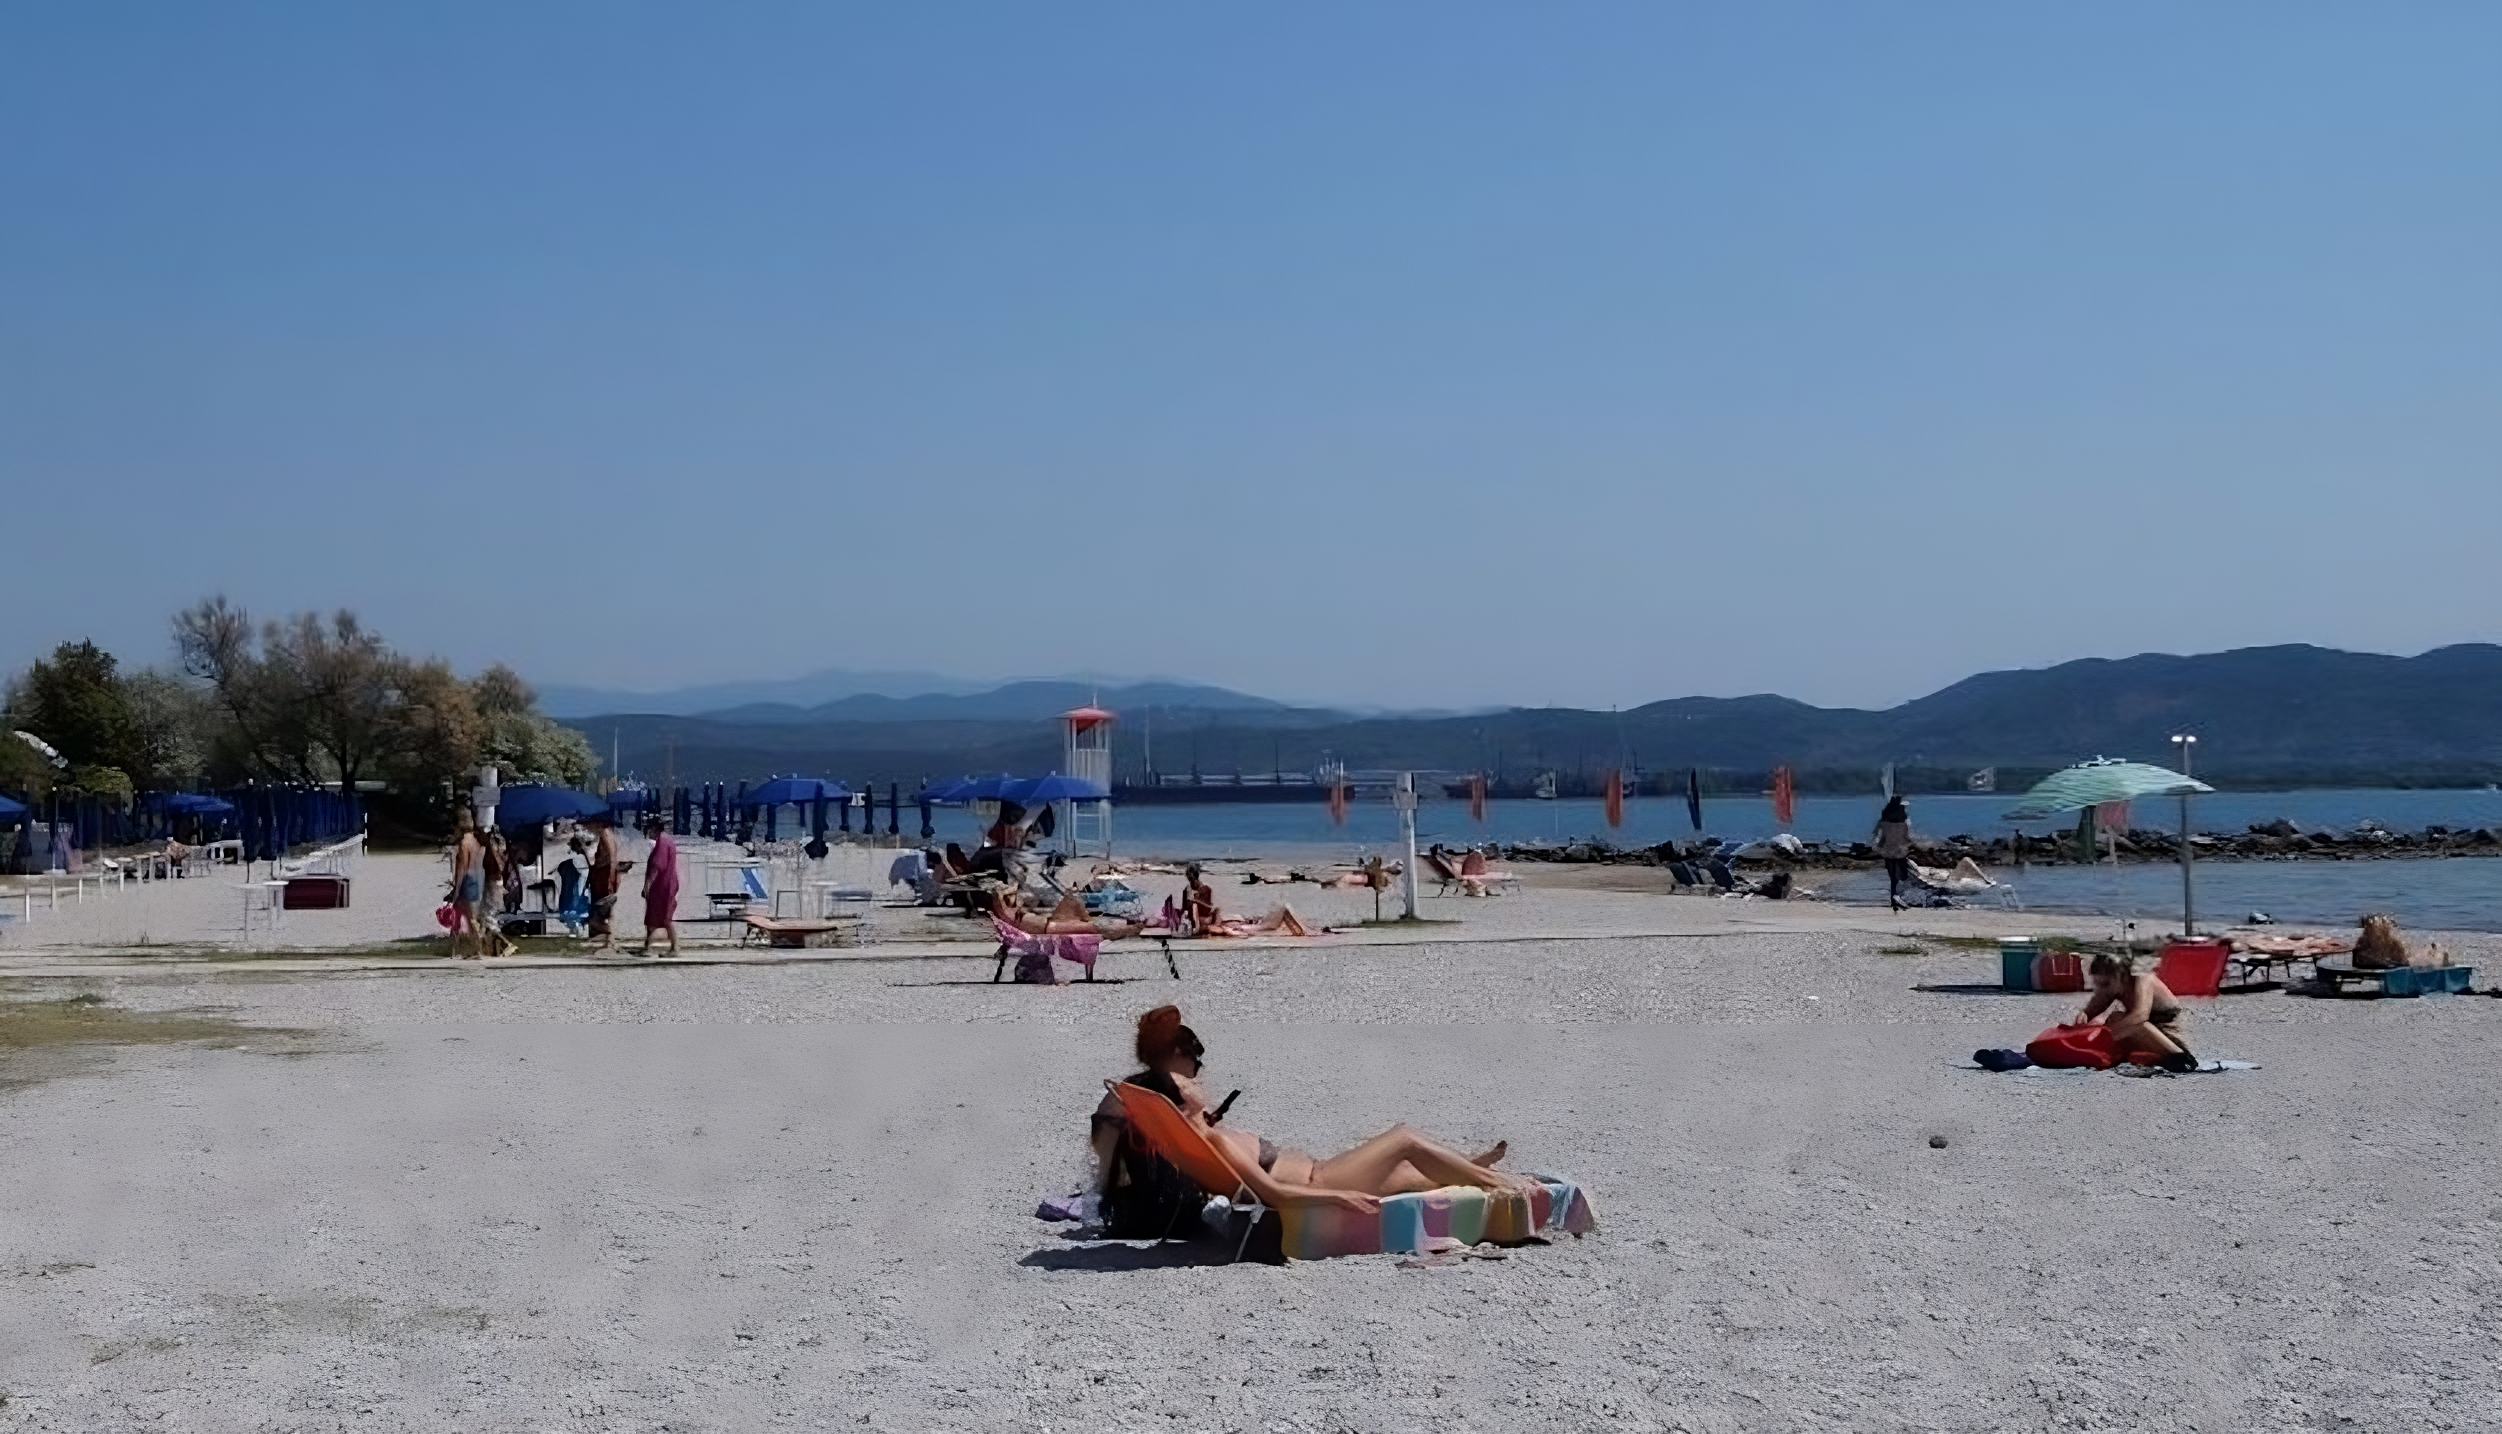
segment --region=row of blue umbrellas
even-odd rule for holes
[[[933,804],[957,804],[981,801],[998,801],[1029,809],[1064,801],[1108,800],[1110,791],[1103,783],[1053,772],[1036,778],[1019,778],[1006,774],[962,778],[924,791],[922,797]]]

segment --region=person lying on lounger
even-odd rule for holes
[[[1508,1153],[1503,1141],[1471,1158],[1402,1123],[1327,1160],[1284,1147],[1209,1112],[1198,1080],[1205,1048],[1174,1005],[1150,1010],[1139,1018],[1135,1048],[1142,1070],[1124,1082],[1153,1090],[1174,1101],[1189,1121],[1206,1131],[1213,1146],[1258,1199],[1268,1205],[1331,1205],[1365,1214],[1377,1213],[1379,1196],[1457,1186],[1491,1189],[1521,1189],[1526,1180],[1492,1168]],[[1117,1099],[1107,1095],[1095,1113],[1091,1136],[1107,1204],[1115,1204],[1134,1163],[1125,1166],[1126,1122]]]
[[[1018,929],[1032,935],[1094,934],[1109,938],[1126,938],[1138,936],[1145,928],[1144,923],[1092,917],[1087,912],[1080,896],[1073,892],[1064,895],[1048,914],[1028,911],[1013,901],[1005,889],[996,889],[990,895],[990,915]]]
[[[1240,937],[1277,932],[1301,938],[1313,934],[1288,905],[1280,905],[1266,917],[1258,919],[1224,917],[1216,904],[1212,890],[1204,880],[1199,864],[1193,863],[1185,867],[1184,907],[1189,929],[1204,937]]]
[[[2194,1068],[2196,1063],[2186,1047],[2182,1023],[2183,1011],[2178,999],[2155,975],[2135,973],[2131,956],[2095,955],[2089,969],[2093,993],[2077,1020],[2062,1024],[2067,1027],[2091,1026],[2099,1015],[2112,1036],[2116,1055],[2124,1063]]]

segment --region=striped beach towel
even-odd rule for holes
[[[1540,1174],[1534,1193],[1455,1187],[1383,1197],[1379,1215],[1370,1217],[1333,1207],[1287,1207],[1280,1210],[1282,1252],[1290,1259],[1316,1259],[1358,1254],[1423,1252],[1433,1242],[1517,1244],[1558,1233],[1580,1236],[1595,1229],[1595,1219],[1585,1195],[1575,1183]]]

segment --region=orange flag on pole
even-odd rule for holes
[[[1623,826],[1625,794],[1621,770],[1610,769],[1607,775],[1605,794],[1605,814],[1608,825],[1613,829]]]

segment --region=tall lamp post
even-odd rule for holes
[[[2183,887],[2183,938],[2194,937],[2193,870],[2193,853],[2191,841],[2190,795],[2185,789],[2180,796],[2180,857]],[[2194,734],[2174,734],[2170,740],[2178,748],[2180,771],[2184,777],[2193,776],[2194,746],[2198,739]]]

